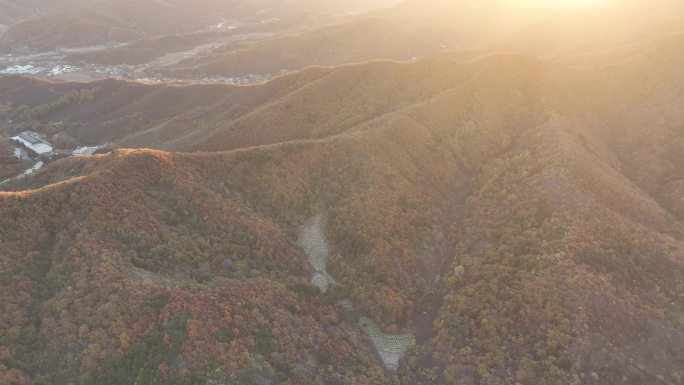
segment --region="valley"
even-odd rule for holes
[[[175,25],[160,23],[159,15],[146,18],[146,14],[159,5],[152,1],[133,2],[122,0],[93,1],[90,6],[69,11],[44,14],[39,12],[36,17],[18,21],[13,25],[4,26],[0,33],[0,74],[21,74],[38,75],[60,80],[83,81],[110,78],[117,78],[155,82],[174,82],[245,84],[262,82],[285,71],[253,72],[225,75],[177,76],[166,71],[167,67],[201,54],[206,54],[224,46],[240,47],[278,36],[287,35],[354,18],[358,11],[392,4],[393,0],[379,0],[365,4],[350,2],[344,4],[312,5],[299,11],[274,5],[270,8],[263,4],[233,1],[226,4],[210,0],[198,5],[192,18]],[[186,0],[177,0],[154,11],[170,18],[181,18],[180,10]],[[43,34],[42,29],[64,27],[83,30],[77,32],[66,30],[53,34]],[[126,21],[101,17],[104,11],[130,18]],[[95,14],[98,21],[85,22]],[[133,9],[141,13],[134,16],[128,13]]]
[[[45,78],[63,81],[89,81],[113,78],[124,79],[154,83],[172,82],[197,83],[249,84],[262,82],[279,74],[251,74],[241,77],[207,77],[201,78],[173,77],[162,74],[163,68],[204,52],[220,47],[225,43],[217,41],[190,47],[183,51],[166,53],[159,57],[144,63],[135,65],[121,64],[107,65],[95,64],[79,61],[73,61],[72,58],[87,54],[93,55],[103,51],[120,49],[123,45],[114,43],[107,46],[98,46],[73,49],[62,49],[39,54],[17,55],[12,54],[0,57],[0,74],[15,74],[40,76]],[[226,40],[242,38],[238,36]]]

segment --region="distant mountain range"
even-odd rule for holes
[[[48,0],[2,0],[0,3],[0,9],[2,9],[2,13],[0,13],[0,24],[8,25],[22,20],[27,18],[47,15],[51,13],[68,11],[82,7],[102,3],[108,0],[62,0],[58,1]]]
[[[200,0],[196,1],[182,0],[161,1],[157,0],[125,0],[77,1],[68,2],[60,2],[60,7],[46,7],[44,16],[37,6],[31,18],[11,26],[2,37],[4,45],[14,48],[26,48],[39,51],[46,51],[61,47],[71,48],[92,46],[113,42],[125,43],[143,38],[190,33],[210,28],[221,23],[240,24],[257,22],[267,22],[301,13],[310,13],[331,16],[353,12],[358,12],[391,3],[393,0],[354,1],[271,0],[248,1],[238,0]],[[6,5],[0,3],[3,8],[28,10],[33,8],[22,2],[12,2]],[[65,12],[53,12],[56,10],[65,10]]]

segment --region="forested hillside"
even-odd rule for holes
[[[496,54],[463,63],[447,56],[406,63],[381,61],[334,68],[313,68],[250,87],[146,85],[113,81],[94,83],[53,83],[18,77],[0,78],[9,116],[36,127],[60,120],[75,136],[158,148],[154,150],[124,150],[54,162],[32,177],[10,183],[0,197],[0,291],[5,310],[0,315],[0,375],[12,383],[61,384],[137,383],[318,384],[682,384],[684,349],[684,230],[682,198],[684,131],[679,103],[684,93],[682,38],[675,35],[608,67],[576,68],[524,55]],[[297,242],[300,226],[316,214],[324,214],[324,232],[333,252],[327,270],[337,283],[325,295],[309,282],[313,272]],[[345,298],[389,335],[412,333],[416,338],[397,371],[384,370],[368,337],[339,302]],[[179,149],[203,152],[170,153],[158,149]]]

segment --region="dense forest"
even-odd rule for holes
[[[684,231],[682,198],[684,125],[678,103],[684,91],[678,39],[609,69],[570,68],[522,55],[496,55],[465,63],[437,57],[413,63],[376,62],[333,69],[315,68],[259,86],[225,89],[225,94],[252,95],[251,106],[215,114],[210,108],[200,120],[178,120],[178,126],[223,121],[205,131],[214,134],[200,139],[181,135],[188,149],[218,152],[173,153],[156,150],[117,150],[91,157],[60,159],[31,177],[10,183],[0,195],[0,301],[0,379],[11,384],[484,384],[681,384],[684,376]],[[27,125],[95,108],[114,86],[153,99],[159,92],[210,97],[223,89],[212,86],[160,88],[109,81],[98,85],[54,84],[13,77],[3,79],[5,89],[16,97],[26,83],[49,90],[14,113]],[[384,370],[367,336],[337,303],[346,297],[387,333],[413,333],[416,337],[398,372]],[[305,220],[325,212],[325,232],[334,252],[328,270],[338,283],[324,295],[309,283],[312,272],[296,239]],[[650,77],[636,79],[648,65]]]
[[[0,141],[0,181],[13,177],[22,172],[26,168],[27,162],[15,156],[14,148],[7,139],[2,138]]]
[[[156,79],[71,81],[19,75],[0,76],[0,385],[684,385],[684,20],[681,0],[621,1],[619,6],[546,8],[521,0],[407,0],[391,8],[360,15],[346,13],[398,3],[392,0],[356,1],[70,0],[55,8],[43,0],[1,1],[0,52],[26,51],[31,61],[56,55],[67,61],[152,60],[224,38],[231,42],[164,68],[183,83]],[[34,131],[61,151],[53,156],[22,152],[8,139],[23,131]],[[271,80],[244,85],[197,81],[200,76],[247,76],[259,71]],[[86,51],[60,49],[113,41],[122,43]],[[100,146],[94,155],[70,156],[78,146]],[[29,175],[15,179],[35,164],[44,165]],[[20,63],[19,56],[9,56],[6,63]]]

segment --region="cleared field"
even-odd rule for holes
[[[414,339],[413,334],[407,334],[393,335],[383,333],[375,322],[368,318],[362,317],[359,321],[360,326],[364,329],[369,336],[383,364],[387,370],[396,371],[399,367],[399,361],[403,358]]]
[[[320,213],[305,222],[300,232],[298,241],[308,258],[310,264],[316,271],[312,279],[311,283],[319,288],[324,293],[328,291],[331,285],[336,283],[325,270],[330,257],[330,247],[325,236],[325,217],[324,213]],[[383,333],[378,325],[370,319],[362,316],[359,320],[359,324],[368,335],[385,368],[390,371],[398,370],[400,361],[406,353],[414,338],[413,334],[401,334],[395,335]],[[342,309],[351,313],[356,308],[350,299],[343,299],[337,303]]]
[[[312,279],[311,283],[318,287],[324,293],[328,290],[330,285],[335,281],[330,277],[326,271],[326,267],[330,256],[330,249],[325,237],[324,228],[325,218],[324,214],[320,213],[307,221],[302,228],[299,237],[299,244],[302,248],[307,256],[310,264],[316,271]]]

